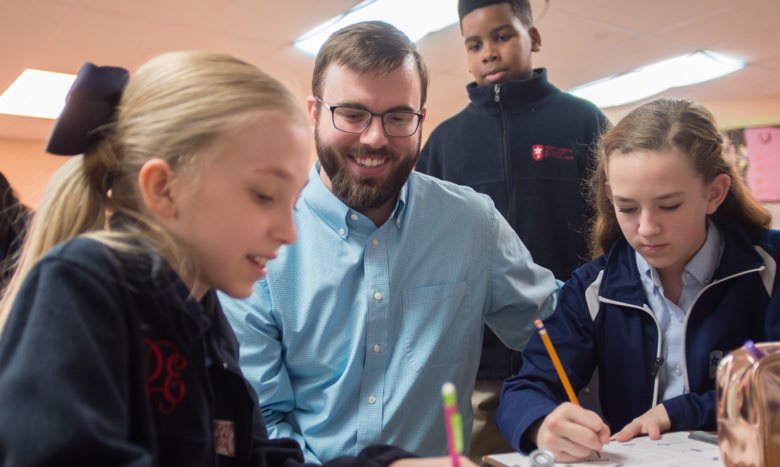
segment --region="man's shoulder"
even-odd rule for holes
[[[494,209],[493,201],[485,194],[476,192],[473,188],[437,178],[414,170],[410,175],[409,182],[411,186],[411,196],[424,204],[444,205],[453,210],[464,209],[469,210],[490,211]]]

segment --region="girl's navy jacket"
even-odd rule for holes
[[[246,383],[237,364],[237,343],[212,291],[200,303],[190,297],[188,289],[160,257],[147,248],[147,254],[122,254],[93,239],[77,238],[54,248],[31,271],[18,295],[0,341],[0,464],[8,467],[33,465],[62,466],[292,466],[304,463],[298,443],[289,439],[268,440],[253,388]],[[331,465],[385,465],[410,454],[390,447],[370,447],[357,457],[334,460]]]
[[[603,416],[613,433],[657,404],[663,402],[671,421],[671,430],[715,429],[715,371],[721,358],[748,340],[763,341],[780,339],[780,295],[776,268],[780,254],[780,231],[768,231],[760,239],[751,241],[742,230],[734,226],[718,225],[724,239],[724,249],[712,281],[703,289],[686,314],[683,342],[685,394],[663,401],[659,401],[658,365],[663,364],[661,352],[661,332],[647,301],[636,264],[634,249],[621,237],[608,253],[577,270],[561,290],[556,310],[544,323],[575,391],[585,388],[597,369],[598,398]],[[527,451],[533,448],[526,435],[530,426],[568,399],[540,338],[536,334],[524,351],[524,363],[519,374],[505,381],[496,420],[503,435],[517,448]]]

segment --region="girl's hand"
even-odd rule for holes
[[[391,467],[452,467],[452,459],[449,457],[438,457],[436,458],[430,458],[402,459],[391,464]],[[460,465],[466,467],[478,467],[465,456],[460,456]]]
[[[567,402],[560,405],[544,418],[536,433],[531,433],[531,439],[539,448],[551,451],[555,456],[557,462],[572,462],[585,459],[595,452],[599,452],[609,440],[610,432],[609,428],[595,412],[583,408],[578,405]]]
[[[614,435],[613,439],[620,442],[625,442],[639,435],[648,435],[651,440],[657,440],[661,438],[661,434],[669,430],[671,426],[668,414],[663,404],[659,404],[646,412],[629,423]]]

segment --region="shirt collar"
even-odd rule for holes
[[[320,161],[316,160],[310,172],[308,183],[300,196],[303,200],[326,224],[343,238],[348,236],[350,228],[357,221],[352,219],[353,214],[365,219],[364,215],[346,205],[326,187],[319,174],[321,167]],[[396,205],[387,222],[392,222],[399,230],[402,226],[409,193],[410,182],[408,179],[402,188]]]
[[[707,235],[703,245],[690,261],[686,264],[683,274],[683,282],[687,284],[687,278],[691,277],[700,284],[705,285],[709,283],[713,276],[716,268],[720,260],[724,247],[722,237],[718,229],[712,221],[708,219],[707,224]],[[660,286],[660,280],[655,269],[645,260],[639,252],[635,252],[636,264],[643,278],[650,278],[655,284]]]

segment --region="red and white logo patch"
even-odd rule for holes
[[[532,157],[534,161],[539,161],[545,158],[551,158],[563,160],[574,160],[573,152],[571,148],[564,148],[546,145],[536,144],[532,146]]]
[[[533,145],[532,150],[532,155],[533,159],[538,161],[539,160],[543,159],[544,155],[544,146],[540,145],[536,144],[538,145]]]

